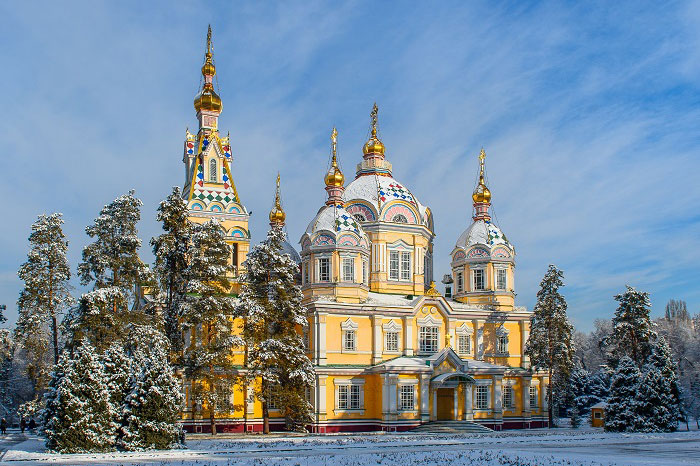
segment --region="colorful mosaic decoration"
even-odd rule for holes
[[[457,261],[465,258],[466,256],[465,252],[463,251],[459,251],[455,253],[453,257],[453,261]]]
[[[193,199],[199,199],[205,202],[217,201],[226,204],[230,202],[238,202],[231,191],[218,190],[209,188],[195,188],[193,192]]]
[[[496,248],[492,251],[492,256],[496,258],[510,258],[511,254],[504,248],[500,247]]]
[[[341,213],[336,216],[335,221],[335,225],[336,231],[352,231],[359,234],[359,230],[357,222],[354,217],[343,213]]]
[[[361,215],[368,221],[375,221],[376,217],[371,209],[365,205],[357,203],[358,204],[353,204],[347,207],[346,210],[353,215],[357,214]]]
[[[482,248],[474,248],[467,253],[467,258],[471,259],[474,258],[488,258],[490,253],[486,250]]]
[[[411,193],[404,187],[393,179],[383,180],[382,177],[378,177],[378,194],[379,200],[383,203],[395,200],[403,200],[415,204],[416,203]]]
[[[338,244],[342,246],[357,246],[360,244],[359,243],[356,237],[352,235],[351,235],[346,234],[341,236],[338,240]]]
[[[404,216],[409,224],[418,224],[417,218],[414,212],[409,208],[405,205],[399,203],[389,207],[385,212],[382,220],[392,222],[394,218],[398,215]]]
[[[316,246],[334,245],[335,243],[335,239],[328,235],[321,234],[315,238],[313,244]]]
[[[489,221],[485,221],[487,227],[488,233],[488,238],[487,242],[489,245],[493,245],[497,242],[501,243],[504,242],[508,245],[508,240],[502,232]]]

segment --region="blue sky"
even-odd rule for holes
[[[540,279],[550,262],[565,270],[570,316],[578,329],[589,330],[595,318],[611,316],[616,304],[611,297],[629,284],[650,292],[656,316],[669,298],[685,299],[693,313],[700,311],[700,3],[670,2],[276,2],[5,2],[0,7],[4,25],[0,32],[5,71],[0,75],[0,134],[4,145],[3,222],[0,243],[0,303],[6,303],[11,324],[16,318],[16,299],[21,286],[15,272],[26,257],[29,227],[39,213],[63,211],[74,270],[87,239],[84,230],[104,204],[133,188],[144,203],[140,231],[145,244],[160,230],[154,219],[157,204],[175,184],[183,185],[182,143],[186,127],[197,128],[192,101],[198,89],[207,23],[212,23],[219,89],[225,104],[219,127],[231,133],[235,161],[232,173],[242,200],[252,212],[253,242],[263,238],[277,171],[281,172],[289,234],[294,244],[325,198],[322,180],[328,161],[330,129],[338,126],[340,164],[351,178],[368,133],[369,113],[374,100],[380,105],[380,131],[396,177],[436,213],[435,276],[448,272],[448,256],[458,236],[469,225],[479,149],[484,146],[496,220],[517,248],[516,292],[519,304],[532,307]],[[147,245],[142,256],[151,261]]]

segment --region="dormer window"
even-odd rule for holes
[[[217,172],[217,163],[216,159],[211,159],[209,162],[209,181],[212,182],[216,182],[218,181]]]
[[[408,223],[408,222],[407,218],[403,215],[401,214],[397,214],[392,218],[392,222],[397,223]]]

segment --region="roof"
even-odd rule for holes
[[[475,221],[461,234],[456,243],[456,248],[467,249],[473,245],[480,244],[492,247],[499,245],[503,245],[512,248],[506,237],[498,227],[493,223],[489,221],[480,219]]]
[[[363,200],[371,204],[378,214],[385,204],[397,200],[404,201],[414,205],[418,210],[421,217],[421,223],[427,225],[426,207],[422,205],[406,186],[399,182],[391,176],[375,175],[362,175],[353,180],[345,189],[343,198],[346,203],[355,200]]]
[[[307,227],[305,233],[310,236],[319,231],[325,230],[337,234],[344,231],[353,232],[361,236],[366,237],[365,233],[360,225],[351,214],[346,211],[343,206],[335,205],[325,205],[319,210],[317,214]]]
[[[300,264],[301,262],[301,258],[299,254],[291,244],[286,240],[282,243],[281,252],[287,254],[288,254],[295,263]]]
[[[603,409],[607,407],[607,403],[602,401],[591,406],[591,409],[597,408],[599,409]]]

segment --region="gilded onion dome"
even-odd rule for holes
[[[286,217],[286,215],[281,205],[280,186],[280,176],[278,172],[276,190],[276,194],[274,204],[269,214],[270,225],[284,225]]]
[[[213,77],[216,71],[213,61],[211,42],[211,27],[209,26],[207,37],[207,49],[205,55],[205,62],[201,70],[204,80],[204,84],[202,89],[197,95],[194,100],[195,111],[199,112],[202,110],[220,113],[223,107],[222,101],[218,94],[214,91],[213,82]]]
[[[334,127],[331,135],[332,147],[332,159],[331,166],[324,179],[324,181],[327,187],[342,187],[344,184],[344,176],[340,169],[338,165],[336,156],[337,146],[337,131]]]
[[[371,129],[371,135],[369,139],[365,144],[363,148],[363,152],[365,155],[372,154],[378,154],[385,155],[385,147],[381,140],[378,138],[377,131],[377,123],[378,107],[375,101],[371,115],[372,120]]]
[[[490,191],[485,184],[485,169],[484,171],[485,152],[482,147],[479,157],[480,161],[480,169],[479,182],[473,193],[472,198],[475,203],[489,203],[491,199],[491,195]]]

